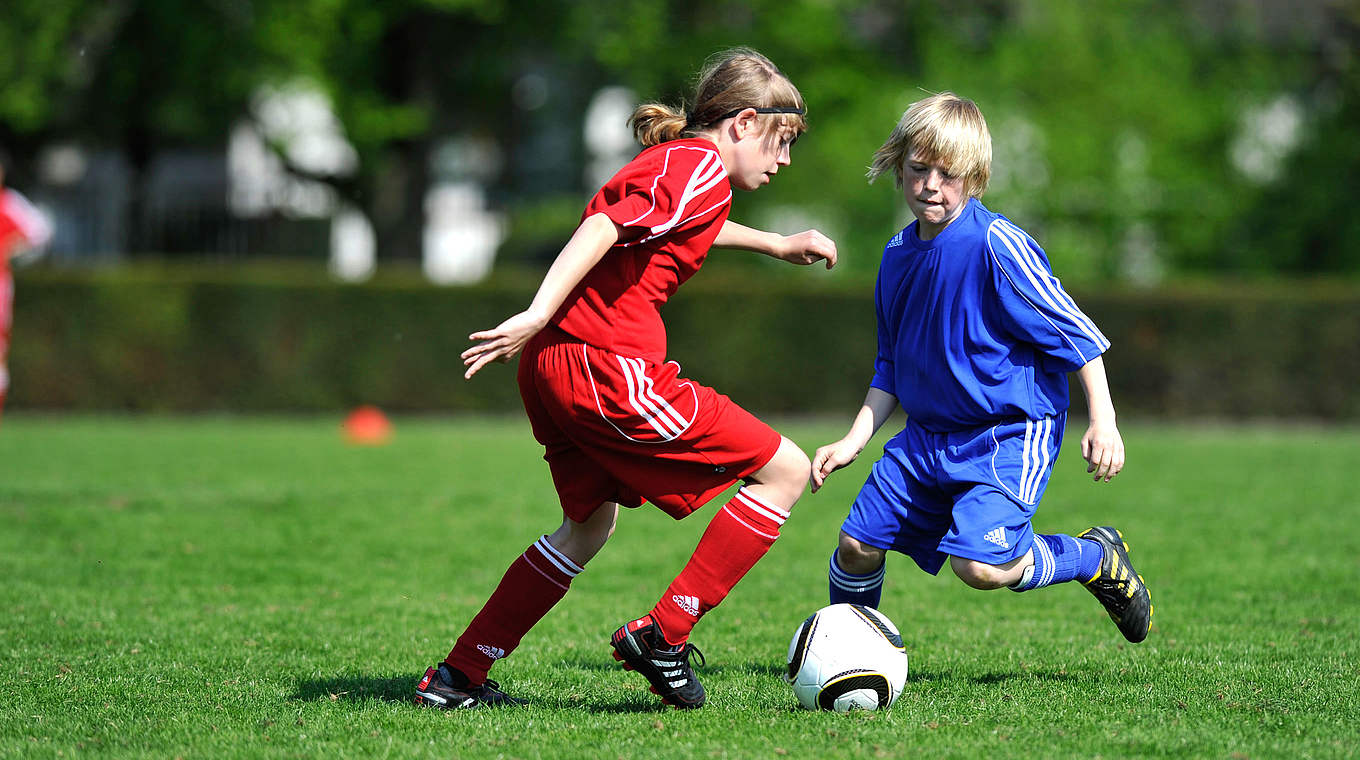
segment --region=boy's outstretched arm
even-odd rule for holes
[[[787,236],[758,230],[727,220],[724,224],[714,242],[714,246],[759,252],[795,264],[806,265],[825,260],[827,270],[837,263],[837,251],[835,243],[817,230],[810,230]]]
[[[1087,401],[1090,426],[1081,441],[1082,456],[1088,463],[1088,473],[1094,473],[1094,480],[1108,482],[1122,470],[1125,462],[1125,448],[1115,422],[1115,412],[1108,386],[1106,374],[1102,358],[1097,356],[1077,371]]]
[[[897,407],[898,402],[896,397],[876,387],[870,387],[862,407],[845,436],[838,441],[818,448],[812,462],[812,493],[818,491],[830,474],[854,461],[877,431]]]
[[[507,319],[495,328],[472,333],[468,339],[479,342],[460,355],[468,369],[464,379],[469,379],[490,361],[507,362],[519,353],[528,340],[541,331],[574,288],[618,240],[618,230],[613,221],[604,213],[597,213],[584,220],[551,265],[528,309]]]

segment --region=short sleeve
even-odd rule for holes
[[[587,209],[587,214],[604,213],[620,228],[620,243],[626,245],[642,242],[683,230],[708,219],[732,199],[725,168],[715,150],[694,145],[677,144],[645,153],[622,170],[600,191]]]
[[[896,397],[894,349],[895,344],[894,335],[890,328],[890,322],[887,316],[884,297],[882,275],[881,271],[875,287],[875,308],[877,324],[877,348],[874,363],[874,373],[870,385]]]
[[[1005,327],[1017,339],[1032,346],[1045,357],[1044,367],[1052,371],[1070,372],[1078,369],[1107,350],[1110,344],[1091,319],[1084,314],[1052,273],[1046,254],[1030,236],[1005,219],[996,219],[988,229],[987,242],[994,269],[993,281],[998,295],[998,304]]]

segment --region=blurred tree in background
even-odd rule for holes
[[[352,176],[318,176],[373,219],[384,259],[419,255],[426,189],[448,175],[474,179],[510,223],[500,261],[539,261],[563,243],[590,192],[582,122],[592,99],[603,86],[625,86],[640,99],[680,103],[709,53],[748,44],[770,56],[791,76],[809,102],[812,130],[796,146],[793,165],[768,190],[736,200],[734,219],[787,232],[815,224],[839,241],[849,277],[873,272],[882,243],[910,218],[891,183],[866,186],[864,168],[905,107],[928,91],[952,90],[977,101],[989,119],[995,145],[995,179],[985,201],[1037,235],[1067,280],[1155,282],[1164,277],[1221,273],[1360,274],[1360,224],[1349,211],[1360,174],[1360,4],[1346,0],[1132,0],[1121,2],[1002,0],[963,4],[934,0],[744,0],[621,0],[601,4],[561,0],[235,0],[189,4],[166,0],[7,0],[0,41],[0,141],[22,165],[42,146],[61,139],[118,149],[141,171],[157,150],[176,145],[222,146],[263,85],[305,80],[325,91],[360,161]]]

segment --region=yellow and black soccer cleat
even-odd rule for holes
[[[1100,565],[1100,572],[1093,578],[1083,583],[1097,598],[1128,641],[1136,643],[1145,639],[1149,632],[1153,609],[1149,591],[1141,576],[1136,573],[1129,559],[1127,545],[1123,540],[1121,532],[1112,527],[1105,526],[1091,528],[1079,534],[1078,538],[1097,542],[1102,546],[1104,555]]]

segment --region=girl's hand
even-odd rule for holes
[[[824,259],[827,270],[835,266],[837,259],[837,250],[834,242],[817,230],[808,230],[797,234],[782,237],[780,248],[775,254],[777,258],[799,265],[808,265]]]
[[[812,462],[812,483],[811,490],[814,494],[820,489],[829,475],[835,471],[855,461],[862,449],[846,439],[841,440],[818,448]]]
[[[465,379],[469,379],[488,363],[492,361],[507,363],[519,353],[528,340],[540,331],[547,322],[543,319],[526,311],[511,317],[493,329],[472,333],[468,339],[475,341],[482,341],[461,353],[464,364],[469,367],[465,374]]]
[[[1091,424],[1081,441],[1082,456],[1088,463],[1087,473],[1094,473],[1094,481],[1109,481],[1119,474],[1125,463],[1125,451],[1121,435],[1115,425],[1095,422]]]

